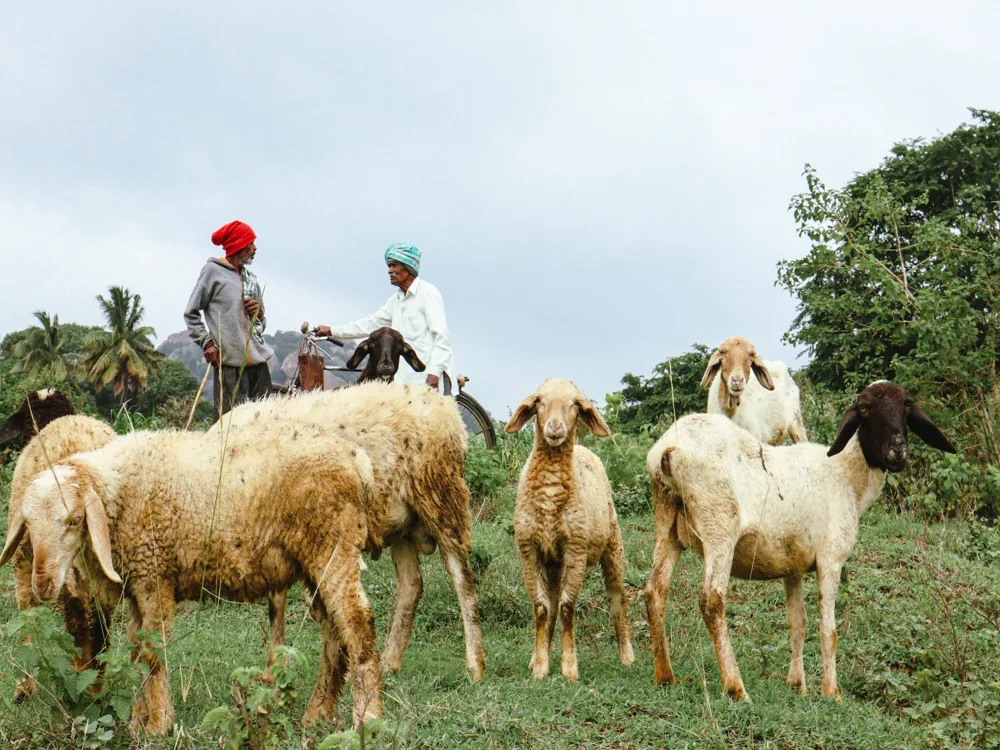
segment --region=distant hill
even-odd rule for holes
[[[297,364],[297,357],[302,337],[298,331],[278,331],[273,334],[265,334],[265,340],[275,352],[275,357],[269,361],[269,368],[272,380],[275,384],[284,385],[290,383],[294,376]],[[171,334],[157,347],[167,358],[181,362],[200,382],[205,372],[206,365],[201,349],[191,340],[187,330]],[[330,344],[323,345],[327,365],[343,367],[356,347],[358,341],[345,341],[345,347],[341,348]],[[327,372],[325,384],[328,390],[343,384],[348,381],[336,373]],[[211,388],[207,387],[202,397],[211,402]]]

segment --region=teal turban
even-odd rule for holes
[[[395,243],[387,248],[385,252],[385,262],[395,261],[400,263],[408,268],[414,276],[418,276],[421,256],[421,251],[415,246],[403,243]]]

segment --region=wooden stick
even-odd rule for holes
[[[211,364],[208,364],[200,385],[195,396],[191,411],[185,427],[185,431],[190,428],[197,406],[199,402],[206,383],[213,368]]]

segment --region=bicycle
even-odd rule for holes
[[[344,342],[331,336],[321,337],[316,335],[315,330],[309,328],[307,321],[301,326],[302,340],[299,351],[296,369],[290,385],[284,386],[272,385],[272,391],[280,393],[296,393],[325,388],[325,372],[331,372],[360,375],[363,370],[327,365],[323,355],[331,356],[319,344],[322,340],[343,348]],[[463,389],[469,378],[461,375],[456,377],[458,390],[452,397],[452,380],[448,373],[442,373],[443,395],[455,398],[464,424],[470,435],[481,434],[488,449],[493,450],[496,444],[496,431],[488,412],[476,399]],[[346,385],[354,383],[348,378]],[[336,386],[334,390],[344,386]]]

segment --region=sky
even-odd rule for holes
[[[644,375],[665,358],[736,335],[748,337],[765,357],[801,366],[804,354],[781,340],[796,312],[796,300],[775,285],[777,262],[807,253],[788,208],[808,161],[831,187],[878,165],[896,141],[944,134],[969,119],[968,107],[1000,109],[1000,4],[907,2],[771,3],[555,2],[314,2],[28,3],[0,0],[0,335],[35,323],[31,312],[44,309],[67,323],[103,324],[96,297],[114,283],[140,293],[158,340],[183,329],[182,311],[218,227],[238,217],[258,233],[255,271],[265,285],[269,330],[297,330],[300,323],[342,323],[375,311],[390,295],[382,254],[389,243],[410,242],[424,251],[421,275],[443,293],[458,372],[471,376],[469,390],[501,419],[550,375],[572,379],[599,404],[627,372]]]

